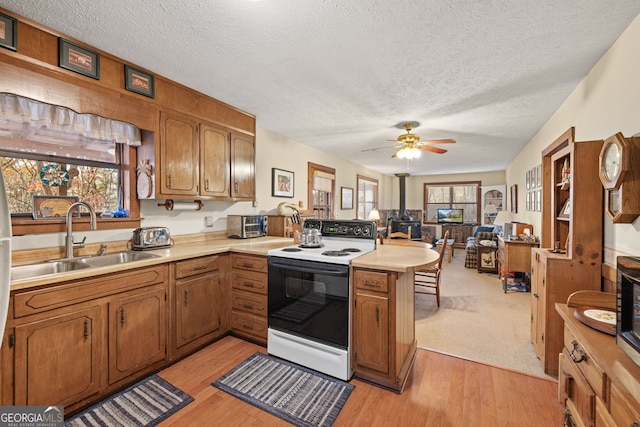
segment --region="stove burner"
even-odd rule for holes
[[[361,252],[361,250],[357,248],[344,248],[346,249],[341,249],[341,251],[346,252],[351,252],[355,253],[357,252]]]
[[[302,249],[295,247],[293,248],[289,247],[287,248],[283,248],[282,251],[285,252],[301,252],[302,250]]]
[[[351,255],[347,252],[335,250],[332,250],[328,251],[322,252],[322,255],[325,256],[346,256]]]

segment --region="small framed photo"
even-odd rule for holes
[[[530,211],[531,199],[531,192],[526,192],[526,204],[525,209],[526,211]]]
[[[125,89],[129,91],[143,95],[151,98],[155,97],[154,75],[150,74],[127,65],[125,65]]]
[[[99,68],[100,56],[98,53],[78,45],[63,38],[59,38],[59,67],[99,80],[100,74],[100,66]]]
[[[17,49],[17,20],[14,18],[1,13],[0,14],[0,46],[11,50],[16,51]]]
[[[294,198],[294,172],[284,170],[276,168],[272,168],[272,196],[277,197],[283,197]]]
[[[542,185],[541,180],[541,165],[538,165],[536,168],[537,186],[539,189]]]
[[[536,203],[536,210],[537,212],[541,212],[542,202],[542,192],[541,190],[537,190]]]
[[[354,189],[352,188],[345,187],[341,187],[341,209],[344,210],[353,209],[353,195]]]
[[[38,220],[41,219],[56,219],[65,218],[67,211],[72,204],[78,201],[78,197],[74,196],[33,196],[33,218]],[[73,215],[75,218],[79,218],[81,213],[77,210]]]
[[[526,173],[526,188],[528,191],[531,187],[531,173],[532,172],[528,171]]]

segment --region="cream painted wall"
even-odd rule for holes
[[[604,139],[618,132],[622,132],[626,136],[632,136],[640,132],[640,120],[638,102],[640,98],[640,55],[638,55],[638,46],[640,42],[640,16],[638,16],[585,78],[538,132],[507,169],[506,174],[508,185],[517,184],[519,188],[524,188],[525,171],[540,163],[541,159],[541,151],[571,126],[575,126],[576,140],[581,141]],[[605,213],[603,206],[604,230],[605,262],[615,265],[615,257],[619,255],[640,255],[640,220],[636,219],[633,224],[613,224]],[[520,212],[517,216],[518,221],[533,223],[535,229],[540,229],[541,213]],[[519,192],[519,205],[524,202],[524,192]],[[593,191],[603,191],[599,188]]]

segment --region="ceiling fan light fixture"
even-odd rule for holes
[[[411,160],[419,158],[421,155],[421,150],[415,147],[404,147],[398,151],[396,155],[398,157],[402,159],[406,159]]]

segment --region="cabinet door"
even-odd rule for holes
[[[216,272],[194,277],[176,282],[176,347],[178,348],[220,328],[220,275]]]
[[[68,405],[97,392],[103,384],[105,340],[105,314],[104,307],[96,306],[40,321],[15,327],[15,405]]]
[[[200,149],[201,169],[200,186],[202,195],[226,198],[230,198],[230,180],[231,176],[230,167],[230,150],[229,133],[223,129],[217,128],[210,125],[201,124],[200,131]]]
[[[109,383],[111,384],[166,358],[166,327],[165,316],[166,308],[164,286],[154,290],[118,299],[109,303]]]
[[[234,200],[251,200],[255,199],[255,143],[253,137],[237,134],[232,134],[231,155],[231,176],[232,180],[231,195]]]
[[[182,115],[161,113],[160,161],[158,168],[158,173],[160,177],[159,187],[161,195],[198,195],[199,157],[198,123]]]
[[[362,293],[356,293],[356,305],[354,317],[355,357],[355,362],[358,366],[374,370],[384,374],[389,373],[389,301],[388,297]]]

